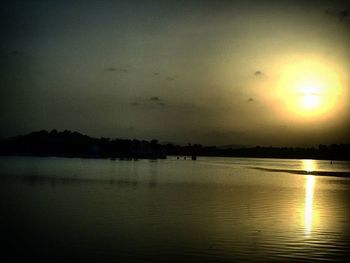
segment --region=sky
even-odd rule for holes
[[[180,144],[199,143],[206,145],[223,145],[306,146],[350,142],[350,28],[349,5],[344,1],[271,1],[64,1],[2,1],[0,9],[1,33],[0,52],[0,137],[4,138],[43,129],[71,130],[97,137],[152,139]]]

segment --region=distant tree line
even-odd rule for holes
[[[183,146],[175,145],[170,143],[165,145],[165,150],[168,155],[185,155],[208,156],[235,157],[267,158],[283,158],[308,159],[343,160],[350,160],[350,144],[339,144],[325,145],[321,144],[317,147],[301,148],[303,147],[261,147],[261,146],[241,148],[225,148],[225,149],[214,146],[203,146],[198,144]]]
[[[114,158],[131,159],[146,158],[151,159],[166,158],[164,147],[159,144],[157,140],[146,141],[146,140],[111,139],[107,138],[93,138],[78,132],[73,132],[66,130],[62,132],[58,132],[57,130],[47,131],[43,130],[38,132],[34,132],[27,135],[23,135],[0,141],[0,154],[5,155],[19,155],[42,156],[86,157],[87,158]]]
[[[303,148],[299,147],[261,147],[261,146],[241,148],[222,148],[215,146],[205,146],[198,144],[182,146],[170,143],[161,145],[157,140],[145,141],[147,140],[139,140],[100,138],[95,138],[76,132],[66,130],[61,132],[56,130],[48,131],[43,130],[25,135],[18,136],[8,139],[0,140],[0,155],[15,155],[48,156],[80,157],[93,158],[106,158],[135,159],[144,158],[151,159],[166,158],[167,155],[182,156],[211,156],[234,157],[276,158],[324,159],[333,160],[350,160],[350,144],[344,144],[320,145],[316,147]]]

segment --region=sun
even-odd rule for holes
[[[297,100],[296,102],[298,103],[297,108],[304,112],[315,111],[320,110],[321,107],[324,106],[325,92],[324,84],[319,82],[315,80],[306,80],[304,81],[300,81],[302,82],[296,84],[295,89],[297,93]]]
[[[326,64],[315,61],[301,61],[299,62],[289,64],[282,69],[281,78],[278,87],[278,91],[280,99],[287,108],[290,113],[294,113],[294,115],[305,117],[311,117],[324,116],[330,114],[336,108],[339,97],[340,97],[341,87],[339,79],[335,71]]]

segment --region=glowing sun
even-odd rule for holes
[[[321,83],[316,83],[315,81],[307,82],[307,81],[303,83],[297,84],[296,89],[298,93],[296,93],[300,96],[298,100],[299,104],[298,106],[304,111],[317,110],[317,108],[321,107],[322,105],[322,98],[324,95],[324,88],[323,88]]]
[[[332,110],[336,107],[338,98],[339,98],[341,86],[336,73],[329,67],[327,65],[312,61],[305,61],[298,63],[293,63],[287,66],[282,70],[281,79],[278,88],[280,98],[290,111],[300,116],[308,117],[323,116],[332,112]]]

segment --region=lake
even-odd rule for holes
[[[338,161],[304,160],[200,157],[196,161],[173,157],[163,160],[149,160],[127,161],[117,160],[41,157],[0,157],[0,187],[2,255],[10,256],[13,260],[20,259],[42,261],[87,260],[125,262],[217,262],[344,261],[349,258],[350,238],[350,162]],[[322,176],[314,175],[318,171]]]

